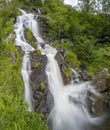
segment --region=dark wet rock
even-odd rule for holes
[[[110,85],[109,87],[110,80],[107,75],[108,75],[108,71],[105,67],[102,71],[92,77],[92,79],[91,84],[95,87],[93,88],[97,90],[95,91],[98,91],[100,96],[96,96],[92,93],[90,92],[88,96],[88,102],[87,104],[89,105],[89,109],[93,115],[100,115],[104,113],[102,112],[107,112],[110,108],[110,88],[109,90]]]
[[[61,49],[60,53],[61,53],[64,58],[66,57],[67,53],[68,52],[64,49]]]
[[[43,115],[43,119],[46,120],[48,115],[49,114],[52,107],[53,101],[53,99],[51,95],[49,98],[50,92],[48,89],[47,77],[45,72],[45,68],[47,64],[47,57],[44,55],[36,55],[36,53],[32,53],[30,58],[31,60],[31,64],[32,72],[30,77],[31,81],[32,90],[33,94],[33,98],[34,110],[37,112],[42,114]],[[50,107],[51,105],[51,109]]]
[[[46,106],[50,106],[47,108],[49,112],[50,110],[51,112],[51,108],[52,109],[54,104],[53,100],[54,100],[52,95],[50,91],[48,91],[47,98]]]
[[[106,80],[106,84],[105,84],[107,89],[105,90],[110,91],[110,78],[107,78]]]
[[[89,81],[90,79],[89,74],[87,70],[85,70],[80,73],[82,74],[80,74],[83,81]]]
[[[77,67],[77,71],[79,75],[80,80],[83,81],[90,81],[90,76],[88,71],[87,70],[85,65],[80,65],[80,66],[78,69]]]
[[[99,116],[103,113],[104,109],[104,98],[100,96],[102,95],[95,95],[94,93],[90,92],[88,92],[87,97],[87,101],[86,99],[88,111],[94,116]]]
[[[65,62],[64,55],[63,56],[61,51],[58,51],[58,52],[55,57],[57,61],[60,68],[60,69],[64,83],[65,84],[69,84],[71,79],[71,76],[69,77],[65,75],[65,68],[69,68],[68,64]]]
[[[32,8],[32,10],[36,13],[38,14],[42,11],[38,8]]]
[[[58,51],[58,52],[55,57],[55,58],[57,61],[61,69],[61,70],[65,67],[66,63],[63,56],[62,55],[60,51]]]
[[[104,92],[107,88],[107,86],[109,86],[109,82],[108,81],[110,80],[107,80],[108,70],[109,69],[104,68],[102,71],[92,77],[92,83],[91,81],[92,85],[94,85],[96,90],[99,92]],[[109,88],[110,87],[108,87],[108,88]]]

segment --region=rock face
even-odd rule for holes
[[[68,67],[67,63],[66,63],[64,58],[60,51],[59,50],[55,57],[57,61],[60,68],[60,69],[64,83],[64,84],[68,84],[70,81],[70,77],[67,77],[64,72],[64,69]]]
[[[95,88],[104,98],[104,106],[102,106],[106,109],[110,109],[110,78],[108,78],[108,71],[105,67],[103,70],[96,75],[94,75],[91,82],[92,84]]]
[[[105,67],[102,71],[92,77],[92,86],[93,84],[98,92],[102,92],[106,90],[107,88],[106,83],[108,72],[108,71]]]
[[[31,54],[31,67],[32,65],[31,81],[33,95],[33,99],[34,109],[35,111],[42,114],[43,116],[43,120],[44,118],[45,122],[53,106],[53,98],[49,90],[48,89],[47,77],[45,72],[45,68],[47,64],[47,57],[38,53],[34,52],[35,53]],[[87,107],[92,116],[101,116],[105,110],[106,113],[110,108],[110,78],[107,77],[108,73],[109,72],[105,69],[104,69],[96,75],[92,77],[92,79],[91,83],[94,87],[100,94],[100,96],[96,96],[94,93],[88,92],[87,101]],[[62,75],[64,83],[65,84],[66,84],[70,83],[71,77],[65,75],[65,71],[64,73],[65,68],[69,68],[68,64],[66,63],[65,58],[61,53],[60,50],[56,55],[56,57],[55,57],[58,62]],[[106,121],[102,126],[100,130],[110,130],[110,118],[108,117]],[[85,72],[86,69],[80,69],[76,71],[79,72],[80,76],[80,79],[83,80],[84,78],[82,73],[86,73]],[[89,79],[88,72],[85,80],[88,81]]]
[[[48,89],[47,77],[45,72],[45,68],[47,63],[47,57],[44,55],[37,55],[34,53],[32,54],[31,55],[31,62],[32,72],[30,77],[31,79],[31,83],[33,95],[33,99],[34,109],[35,111],[42,114],[43,116],[43,118],[45,121],[52,107],[53,102],[53,98],[51,94]]]
[[[103,98],[99,98],[99,99],[93,96],[95,95],[92,94],[87,97],[89,97],[89,101],[90,103],[88,104],[91,104],[90,108],[93,114],[94,113],[95,115],[99,115],[103,114],[103,112],[107,113],[108,116],[104,124],[102,125],[101,130],[110,130],[110,113],[109,115],[110,111],[110,78],[108,78],[108,69],[104,68],[102,71],[92,77],[92,81],[91,82],[94,87],[100,94],[100,96]]]

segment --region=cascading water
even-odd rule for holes
[[[57,61],[55,60],[55,56],[57,52],[57,50],[49,45],[45,45],[43,49],[41,45],[45,43],[41,36],[39,32],[39,29],[38,22],[36,22],[36,16],[30,13],[29,14],[22,10],[19,10],[22,12],[22,16],[18,16],[17,21],[15,25],[15,31],[16,35],[15,44],[16,45],[20,46],[25,53],[23,59],[22,70],[22,74],[25,87],[25,98],[29,105],[29,109],[31,112],[32,108],[32,104],[31,91],[30,87],[29,78],[31,71],[29,56],[30,52],[32,52],[35,50],[32,46],[27,43],[25,38],[24,35],[24,30],[25,28],[29,28],[38,42],[38,49],[40,49],[42,53],[46,55],[48,59],[48,63],[46,67],[46,72],[48,79],[49,89],[51,92],[53,96],[54,100],[54,106],[48,118],[50,126],[50,129],[55,130],[90,130],[92,129],[91,125],[99,124],[100,123],[102,118],[100,117],[93,117],[88,113],[86,101],[87,96],[87,92],[90,91],[96,95],[99,96],[86,81],[86,83],[71,84],[64,86],[61,75],[59,67]]]
[[[74,84],[75,82],[78,83],[79,81],[79,76],[76,71],[72,68],[69,69],[73,72],[71,73],[74,74],[74,78],[72,74],[71,78],[71,84]]]
[[[41,49],[41,48],[40,44],[44,44],[44,42],[39,32],[39,28],[38,24],[35,19],[36,19],[37,16],[30,13],[31,14],[28,14],[24,11],[20,9],[21,13],[22,11],[22,16],[18,16],[17,19],[17,21],[15,25],[14,24],[15,30],[14,30],[16,34],[15,43],[15,45],[22,47],[21,48],[24,52],[24,54],[22,66],[22,75],[24,83],[25,89],[25,99],[28,103],[29,107],[29,111],[32,111],[33,108],[32,103],[31,86],[30,88],[30,78],[31,68],[30,64],[30,60],[29,56],[31,51],[32,53],[35,49],[28,43],[27,42],[25,38],[24,33],[25,28],[29,28],[31,30],[37,41],[39,43],[38,48]],[[37,47],[37,44],[36,45]]]
[[[34,51],[34,48],[29,45],[26,41],[25,37],[24,36],[24,27],[25,19],[26,19],[25,15],[21,15],[23,16],[18,16],[17,19],[17,21],[15,25],[15,30],[14,30],[16,34],[15,43],[15,45],[20,46],[24,52],[24,54],[22,66],[22,75],[24,83],[25,89],[25,99],[28,103],[29,107],[29,111],[32,111],[32,99],[30,85],[29,77],[31,72],[31,69],[29,56],[30,52]]]
[[[70,84],[66,86],[63,85],[62,79],[58,65],[57,61],[55,59],[56,50],[48,45],[45,45],[45,51],[48,58],[48,63],[46,68],[46,72],[48,77],[49,88],[54,98],[54,106],[49,116],[49,124],[51,124],[51,128],[49,129],[56,130],[90,130],[92,129],[91,126],[101,123],[102,119],[103,118],[98,117],[94,118],[88,113],[86,101],[87,95],[88,90],[98,96],[100,96],[96,91],[92,89],[88,82],[84,83],[80,83],[76,85],[74,84],[75,85]]]
[[[54,58],[54,56],[55,56],[57,52],[56,49],[51,47],[52,46],[46,45],[45,46],[45,53],[48,59],[48,63],[46,69],[46,73],[48,77],[49,87],[49,88],[51,92],[54,97],[55,100],[57,96],[61,94],[62,90],[63,83],[62,78],[61,76],[59,67],[57,62]]]

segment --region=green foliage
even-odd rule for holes
[[[103,2],[103,7],[104,13],[100,14],[94,14],[93,4],[93,0],[91,4],[85,3],[83,11],[77,11],[69,6],[62,5],[62,1],[58,0],[45,0],[45,5],[42,4],[41,0],[33,1],[35,0],[13,0],[7,4],[4,0],[0,2],[2,4],[2,8],[0,8],[0,73],[0,129],[5,130],[46,130],[47,128],[41,120],[41,116],[33,112],[27,112],[27,103],[24,102],[23,91],[23,83],[21,77],[20,78],[21,72],[21,56],[20,52],[17,47],[16,49],[12,43],[14,39],[15,35],[13,34],[9,39],[7,44],[3,42],[13,31],[13,25],[15,21],[15,17],[20,14],[18,8],[22,8],[29,9],[32,11],[38,7],[41,7],[41,11],[44,13],[44,17],[48,17],[49,21],[49,33],[46,34],[49,38],[53,37],[57,39],[56,40],[53,45],[59,50],[64,49],[68,52],[65,58],[69,65],[73,67],[77,67],[81,64],[85,64],[91,75],[97,72],[103,68],[108,68],[110,72],[110,68],[110,27],[110,14],[108,13],[109,9],[109,3],[107,0],[107,7]],[[28,28],[26,31],[26,38],[29,43],[34,47],[38,46],[37,45],[31,31]],[[64,73],[68,78],[71,74],[71,69],[65,68]],[[41,55],[41,51],[37,49],[34,53],[38,56]],[[40,86],[42,90],[46,87],[43,82],[41,82]],[[35,66],[37,69],[40,65],[37,63]],[[91,1],[86,1],[89,2]]]
[[[104,54],[101,50],[100,53],[101,54],[99,57],[99,52],[100,48],[104,48],[105,51],[105,47],[108,48],[110,47],[110,15],[97,14],[93,14],[91,8],[86,7],[89,9],[87,13],[84,12],[84,10],[79,12],[75,10],[68,6],[62,5],[61,4],[61,3],[56,0],[54,0],[54,5],[52,9],[51,6],[51,1],[50,3],[46,3],[45,10],[47,9],[47,12],[46,17],[49,17],[49,22],[50,30],[48,34],[49,37],[56,37],[57,40],[52,44],[55,47],[59,50],[64,49],[67,51],[70,51],[75,54],[77,58],[73,59],[74,58],[70,58],[71,56],[66,57],[66,61],[72,66],[79,66],[79,64],[84,64],[88,69],[91,74],[92,72],[92,76],[95,72],[97,72],[104,67],[104,68],[108,68],[110,71],[109,61],[109,57],[107,57],[105,58]],[[74,65],[75,63],[74,64],[75,59],[78,59],[79,63],[76,62],[76,65]],[[64,40],[67,39],[67,41]]]
[[[67,39],[63,39],[60,41],[57,40],[52,43],[52,46],[56,48],[58,50],[63,49],[68,51],[69,49],[70,51],[73,46],[73,44]]]
[[[77,67],[81,64],[80,63],[77,58],[76,54],[71,51],[69,51],[66,56],[66,58],[65,58],[67,63],[71,66]]]
[[[6,39],[5,41],[8,43],[14,43],[15,38],[16,36],[14,32],[12,35],[12,32]]]
[[[12,34],[13,29],[13,25],[15,21],[15,17],[20,14],[19,9],[18,11],[18,7],[20,7],[20,6],[17,1],[15,3],[13,0],[13,3],[7,4],[3,3],[3,8],[0,8],[0,40],[6,39],[9,35],[11,32]]]
[[[10,43],[11,44],[2,43],[2,44],[0,47],[0,57],[1,61],[0,62],[0,72],[1,70],[0,77],[0,128],[4,130],[13,130],[17,129],[26,130],[34,130],[32,129],[39,130],[46,130],[47,128],[41,119],[41,116],[36,113],[27,111],[27,103],[24,102],[23,89],[23,84],[21,76],[21,59],[22,61],[21,57],[20,59],[21,55],[18,50],[18,48],[14,47],[14,45]]]
[[[37,46],[36,40],[31,31],[29,28],[26,28],[25,31],[25,36],[28,43],[32,45],[32,46],[36,48]]]
[[[93,59],[92,60],[93,56],[92,58],[92,52],[94,48],[93,42],[94,44],[94,39],[85,37],[86,36],[82,36],[77,38],[77,43],[74,48],[74,52],[77,54],[78,58],[84,65],[85,63],[86,62],[91,63]],[[84,60],[84,63],[83,62]]]
[[[92,75],[100,70],[102,70],[102,68],[106,68],[105,67],[109,69],[110,72],[110,60],[109,62],[110,54],[110,47],[103,47],[105,48],[100,48],[97,50],[93,50],[93,59],[91,63],[91,64],[86,65],[88,66],[88,70],[90,71],[91,75]]]
[[[66,77],[70,77],[72,73],[70,69],[71,68],[65,68],[64,71],[64,73]]]
[[[40,66],[41,68],[41,64],[39,63],[37,63],[33,66],[37,69],[39,69]]]
[[[8,4],[7,5],[4,1],[3,6],[3,8],[0,8],[0,129],[3,130],[45,130],[49,129],[47,127],[41,119],[42,118],[41,115],[38,114],[34,112],[29,112],[27,103],[24,100],[24,87],[23,82],[21,76],[22,55],[22,53],[20,49],[14,46],[13,42],[15,37],[15,34],[13,33],[13,25],[15,21],[15,17],[20,14],[18,8],[19,7],[23,7],[22,2],[13,0],[13,1]],[[6,40],[8,43],[3,42]],[[11,34],[12,32],[12,35],[9,34]]]

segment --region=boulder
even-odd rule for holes
[[[92,81],[91,82],[94,87],[95,85],[95,89],[99,92],[104,92],[107,88],[107,83],[106,79],[107,81],[108,69],[105,68],[97,74],[92,77]]]
[[[92,81],[91,82],[94,87],[96,90],[97,91],[99,92],[100,96],[100,97],[104,97],[102,98],[98,98],[94,97],[94,96],[92,93],[90,97],[89,95],[89,99],[91,102],[91,104],[93,104],[91,108],[94,108],[95,113],[99,112],[97,113],[99,114],[100,112],[100,114],[104,112],[108,113],[106,114],[109,115],[108,111],[110,110],[110,78],[108,78],[108,69],[105,68],[97,74],[92,77]],[[103,125],[102,130],[106,130],[110,129],[110,127],[106,121]],[[107,120],[107,121],[110,120],[109,116]]]
[[[80,80],[83,81],[90,81],[90,77],[85,65],[82,64],[82,66],[81,64],[79,68],[77,68],[77,71],[80,76]]]
[[[71,77],[72,76],[66,76],[65,73],[65,68],[69,68],[68,64],[65,62],[64,55],[63,56],[62,51],[58,51],[58,52],[55,57],[58,63],[59,67],[60,68],[63,80],[63,81],[65,85],[70,83]]]

